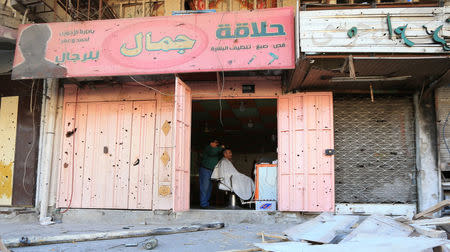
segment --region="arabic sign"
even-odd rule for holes
[[[232,12],[165,17],[155,17],[128,19],[62,23],[34,24],[20,26],[12,79],[105,76],[217,71],[260,70],[271,69],[294,69],[294,21],[292,8],[278,8],[254,11]]]
[[[438,8],[382,8],[315,11],[300,11],[300,43],[301,51],[307,53],[321,53],[325,52],[344,53],[355,53],[439,53],[443,54],[450,52],[450,7],[442,7]]]

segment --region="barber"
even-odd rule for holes
[[[212,188],[211,176],[213,171],[219,160],[222,156],[222,152],[224,149],[223,145],[219,146],[219,141],[216,139],[212,139],[209,144],[205,148],[202,155],[202,159],[201,166],[199,169],[199,175],[200,197],[200,207],[204,209],[210,209],[214,208],[210,206],[209,201],[211,196]]]

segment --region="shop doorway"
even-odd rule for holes
[[[275,97],[245,97],[237,95],[233,96],[241,107],[240,98],[249,99],[255,101],[261,98],[276,98],[276,114],[277,188],[277,210],[283,211],[334,212],[334,138],[333,115],[333,100],[331,92],[307,92],[301,93],[279,95]],[[191,167],[198,166],[198,158],[194,157],[191,162],[191,147],[201,149],[200,144],[191,145],[191,137],[196,138],[192,130],[192,118],[193,106],[191,88],[177,77],[175,85],[175,108],[174,115],[175,131],[174,140],[175,144],[174,149],[173,207],[174,211],[186,211],[196,204],[195,192],[191,193],[191,183],[195,185],[195,181],[191,182]],[[204,123],[196,126],[199,139],[206,147],[208,140],[200,140],[205,134],[205,128],[209,131],[213,122]],[[221,129],[225,134],[224,121],[224,109],[223,104],[219,104],[218,116]],[[202,99],[210,101],[219,98],[213,95]],[[255,126],[255,122],[248,117],[247,125]],[[249,143],[239,142],[243,145]],[[197,139],[193,139],[196,144]],[[194,201],[190,205],[190,200]]]
[[[199,170],[202,160],[202,152],[212,139],[216,139],[232,151],[232,163],[239,172],[255,180],[255,164],[260,163],[267,163],[271,164],[277,160],[277,99],[217,99],[215,100],[196,100],[192,101],[191,157],[190,172],[190,209],[200,208],[199,175]],[[225,190],[220,190],[217,181],[214,181],[210,204],[217,209],[223,209],[229,206],[229,193]],[[240,200],[237,198],[237,206],[244,209],[254,209],[254,205],[250,204],[240,204]]]

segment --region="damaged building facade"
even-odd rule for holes
[[[32,84],[29,79],[44,79],[41,122],[36,147],[37,158],[32,170],[38,174],[34,205],[40,212],[42,221],[51,216],[99,209],[188,211],[198,207],[198,177],[199,155],[210,138],[218,138],[232,148],[235,167],[251,178],[256,163],[276,163],[277,172],[275,180],[277,190],[276,211],[302,212],[373,213],[409,215],[433,205],[445,197],[448,165],[448,103],[450,92],[448,43],[450,9],[437,3],[427,6],[383,5],[373,8],[365,5],[327,6],[267,3],[260,7],[251,6],[227,9],[223,4],[208,9],[198,1],[188,7],[193,10],[216,9],[218,13],[209,13],[153,17],[146,16],[186,10],[183,4],[146,7],[145,1],[134,13],[126,4],[113,5],[104,11],[113,19],[72,23],[26,24],[19,27],[12,78]],[[226,207],[227,199],[223,191],[215,189],[211,202],[220,207]],[[25,149],[16,141],[16,161],[22,160],[17,154]],[[2,206],[23,206],[28,205],[12,201]],[[32,42],[42,44],[41,49],[26,45]],[[15,183],[8,188],[14,193],[17,188]],[[143,18],[117,19],[117,17],[139,17]],[[16,164],[13,171],[23,171]]]

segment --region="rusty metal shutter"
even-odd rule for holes
[[[335,170],[336,202],[341,203],[410,203],[416,201],[415,147],[413,102],[412,97],[388,96],[376,96],[373,104],[368,96],[359,96],[335,95],[334,100],[335,126]]]

